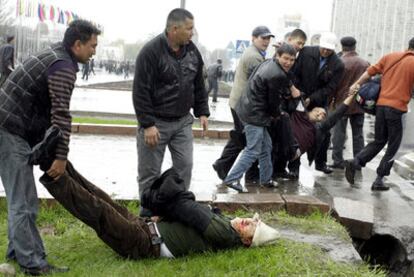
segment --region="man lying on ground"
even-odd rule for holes
[[[121,256],[132,259],[165,257],[172,258],[192,253],[210,251],[245,246],[256,246],[275,242],[279,235],[277,231],[260,221],[257,216],[253,218],[237,218],[231,219],[215,213],[208,206],[195,202],[194,193],[185,190],[184,182],[173,169],[167,171],[149,188],[144,191],[142,206],[152,211],[154,215],[162,216],[163,220],[156,222],[149,222],[145,219],[134,215],[125,208],[114,202],[106,193],[95,186],[78,173],[69,161],[65,173],[56,181],[45,173],[40,179],[51,195],[73,215],[95,230],[98,236],[110,247]]]

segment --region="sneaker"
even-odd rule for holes
[[[278,186],[278,183],[275,181],[271,180],[271,181],[264,183],[260,184],[264,187],[269,188],[274,188]]]
[[[355,173],[356,169],[354,164],[354,160],[350,159],[352,160],[348,160],[344,161],[345,171],[345,176],[347,181],[352,185],[354,184],[355,177]]]
[[[384,184],[382,178],[383,180],[383,177],[377,176],[376,180],[373,183],[371,187],[371,190],[376,191],[385,191],[389,190],[390,187]]]
[[[223,183],[224,185],[237,191],[241,193],[246,192],[248,191],[241,185],[239,181],[233,181],[235,182],[227,183]]]
[[[24,274],[34,276],[40,276],[52,274],[68,272],[70,268],[66,267],[57,267],[53,265],[49,264],[43,267],[32,268],[28,268],[21,266],[21,269]]]

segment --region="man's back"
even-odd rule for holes
[[[388,106],[404,112],[406,112],[408,103],[411,98],[411,92],[414,82],[414,51],[406,51],[404,52],[396,52],[383,56],[378,63],[368,68],[368,72],[371,76],[377,74],[383,74],[381,81],[381,91],[377,103],[378,106]]]

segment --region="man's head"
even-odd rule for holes
[[[194,23],[194,18],[192,14],[188,11],[184,9],[178,8],[172,10],[169,14],[167,18],[166,27],[166,31],[171,42],[179,46],[182,46],[187,44],[190,42],[193,35]]]
[[[410,39],[408,47],[409,50],[414,51],[414,37]]]
[[[321,35],[320,40],[319,49],[320,47],[320,55],[325,58],[331,56],[335,51],[336,44],[337,42],[337,38],[335,34],[331,32],[326,32]]]
[[[342,37],[340,41],[342,47],[342,51],[344,52],[355,51],[357,42],[355,38],[351,36],[345,36],[347,37]]]
[[[266,26],[257,26],[252,32],[252,39],[253,45],[257,48],[262,51],[265,51],[267,48],[270,42],[270,38],[274,36]]]
[[[296,58],[296,53],[297,53],[294,47],[286,43],[284,43],[277,49],[276,54],[276,59],[285,72],[287,72],[290,70],[294,63]]]
[[[78,62],[83,63],[88,62],[91,57],[95,54],[97,45],[97,37],[102,32],[90,22],[85,20],[73,20],[70,24],[66,30],[64,36],[63,43],[66,48],[71,50],[74,56]]]
[[[6,38],[6,42],[8,43],[12,43],[14,41],[15,37],[14,35],[8,35]]]
[[[295,48],[296,51],[300,51],[304,46],[306,42],[307,38],[307,37],[304,31],[300,29],[296,29],[291,32],[290,32],[288,37],[287,38],[287,43],[291,45]]]
[[[237,217],[231,220],[231,225],[236,231],[240,236],[242,243],[247,246],[257,246],[274,243],[279,236],[278,231],[270,227],[261,221],[258,214],[256,213],[253,218],[239,218]]]
[[[319,107],[315,107],[309,112],[308,113],[309,120],[314,123],[319,122],[325,119],[326,117],[326,110],[323,108]]]
[[[222,59],[217,59],[217,63],[220,64],[222,64]]]

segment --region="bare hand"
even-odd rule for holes
[[[63,174],[65,171],[66,166],[67,162],[66,160],[54,160],[54,161],[51,166],[47,172],[47,174],[55,180],[59,179]]]
[[[160,138],[160,134],[156,126],[150,126],[152,127],[145,128],[144,131],[144,140],[147,145],[151,148],[154,148],[158,143]]]
[[[205,116],[201,116],[199,117],[200,121],[200,124],[203,129],[203,137],[204,135],[204,131],[205,133],[208,129],[208,118]]]
[[[299,90],[293,85],[292,85],[290,89],[292,98],[296,98],[300,97],[301,94]]]

